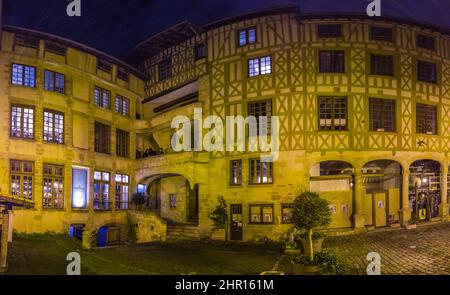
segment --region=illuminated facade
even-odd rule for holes
[[[58,53],[58,47],[47,50],[46,35],[41,35],[34,49],[28,45],[32,40],[17,38],[20,30],[9,28],[3,34],[2,61],[6,74],[0,85],[9,104],[3,104],[2,135],[5,144],[1,146],[3,174],[0,180],[3,195],[12,196],[17,186],[34,204],[34,210],[14,210],[14,226],[19,231],[68,231],[71,225],[82,224],[95,233],[103,225],[114,224],[125,229],[127,211],[138,226],[138,241],[171,238],[206,238],[212,230],[208,215],[216,205],[218,196],[223,196],[229,206],[231,238],[236,240],[275,239],[288,229],[292,202],[300,191],[313,190],[329,201],[333,216],[332,228],[338,230],[361,230],[388,226],[407,225],[411,219],[421,222],[447,220],[449,213],[447,192],[449,158],[447,152],[450,141],[450,34],[437,29],[394,20],[359,17],[304,16],[295,8],[281,8],[240,16],[200,27],[184,22],[156,35],[132,49],[124,60],[140,69],[134,69],[96,52],[65,43],[68,48],[64,56]],[[259,161],[259,154],[240,152],[176,152],[171,151],[172,119],[179,114],[194,119],[194,108],[201,108],[204,115],[215,115],[223,118],[234,115],[278,116],[280,121],[280,158],[271,165]],[[135,191],[149,195],[144,211],[128,210],[126,203]],[[61,93],[61,77],[56,74],[64,74],[65,93]],[[32,178],[32,194],[22,191],[31,184],[27,176]],[[63,136],[59,122],[61,113],[64,117]],[[45,208],[49,205],[64,204],[63,208]],[[63,194],[54,193],[62,185]],[[18,78],[23,85],[14,85]],[[54,192],[45,198],[47,190]]]

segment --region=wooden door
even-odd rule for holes
[[[230,233],[230,240],[232,240],[239,241],[243,239],[243,222],[242,205],[240,204],[238,205],[231,205],[230,208],[231,212]]]

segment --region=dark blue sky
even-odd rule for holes
[[[71,18],[66,15],[66,7],[69,0],[4,0],[4,23],[43,31],[75,40],[114,55],[119,56],[144,39],[172,25],[185,20],[201,25],[234,15],[275,6],[288,5],[298,5],[304,13],[329,13],[333,12],[359,14],[365,13],[368,0],[203,0],[82,0],[82,17],[75,17]],[[382,16],[392,16],[405,18],[450,29],[450,0],[382,0]]]

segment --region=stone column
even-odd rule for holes
[[[439,207],[440,216],[441,216],[443,220],[447,220],[449,216],[448,192],[448,183],[447,185],[448,177],[448,170],[449,172],[448,165],[446,165],[441,167],[441,184],[440,189],[441,187],[441,203]]]
[[[8,243],[9,223],[9,215],[7,211],[8,210],[2,210],[0,211],[2,218],[2,230],[0,246],[0,272],[2,272],[6,271],[7,263],[7,255]]]
[[[410,172],[409,167],[403,169],[402,178],[402,203],[401,201],[402,206],[400,210],[400,219],[402,226],[406,226],[409,222],[411,219],[411,210],[409,206],[409,180]]]
[[[353,221],[353,225],[354,229],[360,229],[365,227],[365,216],[363,210],[363,178],[361,169],[356,169],[355,178],[355,188],[354,186],[355,194],[355,199]]]

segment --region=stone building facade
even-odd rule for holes
[[[331,228],[339,231],[358,230],[441,220],[448,219],[448,177],[450,132],[450,34],[440,29],[394,19],[374,19],[358,16],[324,16],[302,15],[296,7],[285,7],[230,18],[201,27],[184,22],[154,36],[133,48],[123,60],[135,67],[65,40],[67,48],[65,57],[46,51],[46,34],[39,34],[39,46],[33,49],[16,46],[18,29],[7,29],[3,34],[2,59],[5,76],[0,86],[7,103],[2,105],[2,168],[1,186],[3,195],[11,196],[11,159],[34,162],[33,209],[14,210],[14,226],[18,231],[39,232],[48,231],[65,232],[74,224],[82,224],[94,231],[107,224],[125,225],[127,212],[115,204],[116,186],[128,175],[129,196],[137,191],[148,196],[146,214],[139,213],[137,225],[145,235],[144,241],[166,236],[166,232],[194,238],[207,237],[211,231],[210,213],[217,204],[218,196],[223,196],[228,204],[230,237],[235,240],[276,239],[289,228],[293,200],[302,191],[315,191],[329,201],[333,216]],[[260,161],[260,154],[247,152],[174,152],[171,148],[173,118],[183,115],[196,125],[195,109],[201,109],[204,116],[214,115],[225,120],[226,116],[278,116],[280,124],[280,158],[271,164]],[[42,208],[44,164],[64,166],[64,208],[49,210]],[[16,139],[11,136],[11,105],[33,105],[35,112],[34,139]],[[65,114],[64,145],[44,143],[43,116],[47,108]],[[111,210],[94,210],[95,171],[110,173]],[[80,166],[88,169],[87,204],[85,210],[74,209],[73,170]],[[10,82],[14,63],[36,66],[36,87],[15,86]],[[62,95],[45,91],[45,69],[58,71],[66,75],[66,93]],[[111,127],[109,155],[97,152],[96,137],[96,122]],[[129,157],[117,157],[116,128],[129,132]],[[110,91],[111,109],[105,109],[95,101],[96,86]],[[116,95],[129,99],[129,116],[116,114]],[[149,220],[156,222],[159,233],[148,233]],[[119,70],[128,74],[128,83],[119,78]],[[100,178],[100,187],[106,182]]]

